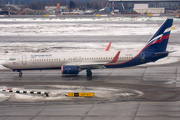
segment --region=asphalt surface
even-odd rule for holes
[[[95,97],[89,98],[77,98],[57,99],[50,93],[49,98],[43,96],[31,95],[20,96],[16,95],[18,93],[6,93],[0,92],[1,94],[5,94],[11,96],[4,101],[0,102],[0,119],[22,119],[27,120],[34,119],[32,120],[51,119],[72,119],[78,120],[82,119],[86,120],[93,119],[102,120],[107,119],[125,119],[129,120],[158,119],[156,120],[173,119],[177,120],[180,118],[179,113],[180,101],[180,91],[179,87],[180,77],[179,75],[180,71],[180,67],[178,62],[173,64],[165,65],[142,67],[137,67],[118,69],[94,70],[92,78],[86,77],[85,72],[81,72],[78,76],[64,76],[60,74],[60,71],[29,71],[23,72],[23,76],[19,77],[17,73],[9,71],[1,71],[0,76],[0,82],[1,86],[5,86],[8,88],[35,89],[41,91],[43,90],[48,91],[52,90],[57,92],[57,96],[61,96],[61,89],[66,90],[70,90],[75,92],[80,91],[91,92],[95,92]],[[21,97],[26,97],[29,96],[35,96],[39,98],[33,99],[36,97],[31,97],[28,101]],[[76,88],[72,89],[72,86],[81,86],[81,90]],[[131,94],[138,90],[141,94]],[[70,88],[64,88],[61,86],[70,86]],[[121,97],[120,93],[127,93]],[[128,93],[129,95],[125,95]]]
[[[51,71],[23,71],[23,76],[19,78],[18,73],[7,70],[0,70],[0,89],[12,88],[14,90],[29,90],[50,92],[49,97],[38,95],[20,94],[14,93],[0,92],[0,120],[9,120],[13,119],[30,120],[54,120],[58,119],[67,120],[107,120],[111,119],[116,120],[150,120],[154,119],[159,120],[180,120],[179,110],[180,112],[180,66],[179,62],[159,65],[154,65],[140,66],[118,69],[113,69],[93,70],[93,77],[86,77],[86,72],[82,71],[79,75],[61,75],[61,70]],[[45,37],[41,36],[36,37],[22,36],[15,37],[1,36],[0,42],[41,42],[50,40],[57,42],[59,39],[61,43],[67,39],[70,43],[73,37],[74,37],[73,41],[80,40],[83,42],[91,41],[96,42],[100,39],[100,42],[107,41],[109,38],[105,36],[99,36],[96,41],[92,38],[94,37],[88,38],[88,36],[67,36],[62,37],[54,36]],[[95,97],[86,98],[84,97],[70,98],[66,96],[68,92],[95,92]],[[145,43],[149,36],[129,36],[128,42],[132,42],[135,39]],[[179,44],[179,34],[172,34],[171,37],[170,44]],[[124,40],[118,36],[112,36],[113,41]],[[128,39],[128,36],[124,37]]]

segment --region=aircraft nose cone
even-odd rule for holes
[[[7,67],[7,62],[2,63],[3,66],[6,67]]]

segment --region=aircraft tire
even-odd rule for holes
[[[23,76],[22,75],[22,72],[19,72],[19,77]]]
[[[91,69],[87,69],[86,73],[87,71],[87,76],[89,77],[93,76],[92,75]]]

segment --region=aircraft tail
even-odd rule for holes
[[[158,30],[150,39],[147,44],[143,49],[142,51],[147,51],[158,52],[162,52],[166,51],[167,46],[171,30],[172,25],[173,23],[173,19],[167,19],[161,26]]]

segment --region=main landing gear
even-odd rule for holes
[[[22,72],[20,70],[19,72],[19,77],[23,76],[22,75]]]
[[[92,75],[91,69],[87,69],[86,71],[87,75],[87,77],[91,77]]]

